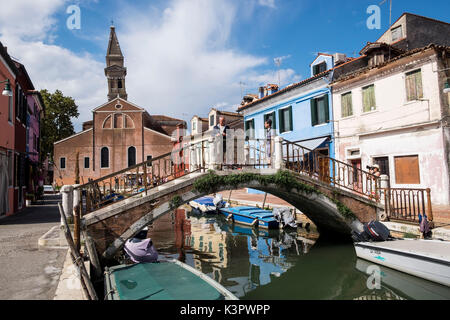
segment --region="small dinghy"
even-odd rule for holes
[[[218,210],[228,218],[226,219],[232,219],[236,223],[264,228],[271,229],[275,229],[279,228],[279,222],[275,219],[272,211],[260,209],[256,207],[245,206],[222,208]]]
[[[238,298],[217,282],[206,275],[187,265],[177,260],[170,260],[157,263],[140,263],[132,265],[121,265],[105,269],[105,299],[108,300],[238,300]]]
[[[193,209],[197,209],[203,213],[217,213],[218,208],[226,207],[227,203],[222,200],[222,196],[220,194],[215,197],[204,197],[194,200],[190,201],[189,204]]]

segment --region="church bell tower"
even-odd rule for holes
[[[128,70],[124,66],[124,58],[122,53],[120,47],[117,36],[115,32],[115,27],[111,25],[108,47],[107,51],[106,60],[105,76],[107,77],[108,85],[108,101],[114,100],[118,96],[123,99],[127,101],[127,96],[125,82],[125,78]]]

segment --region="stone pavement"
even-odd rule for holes
[[[70,251],[68,249],[64,263],[63,269],[55,293],[54,300],[88,300],[83,291],[79,275],[73,263],[70,255]],[[89,273],[89,263],[88,260],[85,264],[87,270]]]
[[[46,195],[43,202],[38,205],[33,205],[14,215],[0,220],[0,289],[0,300],[14,300],[18,299],[33,300],[52,300],[54,296],[65,258],[68,249],[53,249],[39,248],[38,239],[52,228],[60,224],[60,219],[57,202],[60,198],[56,195]]]

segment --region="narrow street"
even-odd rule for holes
[[[55,249],[44,249],[38,247],[38,239],[53,227],[59,223],[60,219],[57,204],[60,196],[46,195],[43,202],[38,205],[32,206],[17,214],[0,220],[0,282],[1,286],[0,295],[0,300],[14,300],[18,299],[35,300],[52,300],[54,295],[67,250]]]

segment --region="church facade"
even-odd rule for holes
[[[75,183],[75,171],[78,153],[78,159],[80,183],[86,183],[90,179],[96,179],[109,174],[170,152],[173,146],[172,135],[177,128],[186,128],[186,121],[161,115],[151,115],[143,108],[128,101],[125,83],[125,79],[127,71],[124,65],[124,60],[114,27],[111,27],[110,36],[106,58],[105,74],[108,84],[108,102],[92,110],[93,120],[83,123],[83,131],[60,141],[54,143],[54,182],[58,185],[67,185]]]

